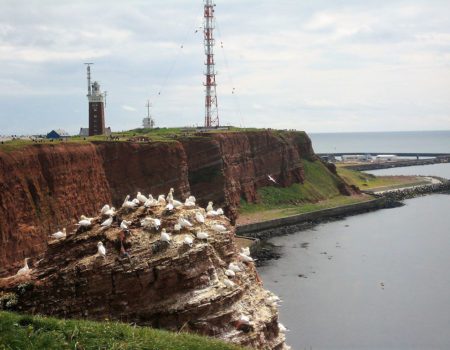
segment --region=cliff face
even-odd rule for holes
[[[30,274],[0,279],[0,308],[5,305],[9,310],[73,318],[87,318],[97,320],[110,319],[177,331],[187,331],[215,337],[252,348],[274,350],[286,349],[284,335],[279,329],[277,307],[272,294],[262,288],[253,263],[244,261],[239,255],[235,245],[233,228],[224,216],[208,217],[203,224],[195,220],[196,213],[206,214],[204,210],[196,207],[185,207],[171,211],[165,210],[163,206],[148,208],[141,207],[136,210],[120,210],[110,228],[102,228],[99,224],[106,218],[96,217],[90,229],[73,232],[64,240],[52,242],[43,258],[35,263]],[[142,226],[141,220],[149,216],[161,219],[161,227],[172,233],[172,240],[170,244],[161,241],[159,230]],[[177,232],[173,229],[181,216],[195,225]],[[231,262],[241,269],[233,276],[227,277],[225,272]],[[106,246],[106,257],[97,254],[97,244],[100,240]],[[210,235],[202,240],[195,238],[195,232],[200,229]],[[129,221],[129,230],[122,231],[119,226],[123,219]],[[218,232],[213,227],[218,224],[223,225],[227,232]],[[183,243],[187,234],[194,242],[190,245]],[[247,318],[248,324],[240,322],[243,316]],[[10,297],[8,304],[1,302]]]
[[[4,275],[18,267],[25,257],[33,257],[45,251],[49,234],[66,226],[70,228],[78,219],[80,214],[93,215],[106,203],[112,203],[118,208],[127,194],[134,194],[138,191],[155,195],[166,193],[170,187],[174,187],[179,199],[193,193],[203,207],[210,200],[223,207],[233,222],[237,215],[237,208],[242,197],[252,203],[258,200],[257,188],[271,185],[267,175],[273,176],[282,187],[305,180],[301,159],[316,160],[310,140],[306,134],[298,132],[259,131],[257,132],[212,133],[166,142],[146,143],[108,142],[84,144],[35,145],[7,153],[0,150],[0,275]],[[350,193],[343,181],[340,189],[342,193]]]

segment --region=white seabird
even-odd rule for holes
[[[137,192],[137,194],[136,199],[139,200],[140,203],[144,204],[148,199],[146,196],[141,194],[141,192]]]
[[[97,244],[98,249],[97,253],[99,256],[106,257],[106,249],[101,241]]]
[[[224,212],[222,208],[220,208],[216,210],[216,213],[219,215],[224,215]]]
[[[85,228],[89,227],[93,224],[92,223],[90,219],[83,219],[78,222],[78,226]]]
[[[250,248],[248,247],[242,247],[241,249],[241,253],[246,254],[244,255],[250,256],[251,252],[250,254]]]
[[[288,331],[288,330],[282,323],[278,323],[278,327],[280,332],[284,333]]]
[[[128,230],[128,226],[132,224],[132,222],[130,221],[122,220],[121,225],[120,223],[120,228],[123,230]]]
[[[204,217],[200,212],[196,212],[195,214],[195,218],[197,222],[202,224],[205,223],[205,219]]]
[[[189,246],[192,247],[193,243],[193,238],[189,235],[185,235],[184,238],[183,242],[184,244]]]
[[[182,217],[180,217],[178,221],[179,225],[184,228],[188,227],[192,227],[193,226],[192,223],[191,223],[186,219]]]
[[[214,224],[212,227],[213,230],[217,232],[222,233],[227,231],[226,227],[220,224]]]
[[[170,188],[169,192],[166,198],[168,200],[173,200],[173,196],[174,188]]]
[[[228,269],[236,273],[236,272],[240,272],[242,271],[240,267],[236,264],[231,262],[230,263],[228,267]]]
[[[109,217],[109,218],[102,222],[101,225],[103,227],[110,227],[112,225],[113,221],[113,217]]]
[[[206,216],[209,217],[215,217],[219,215],[217,212],[218,211],[212,210],[211,210],[207,212]]]
[[[171,238],[169,234],[167,233],[165,229],[162,229],[161,236],[161,241],[169,243],[171,243]]]
[[[63,230],[52,234],[51,236],[55,239],[59,239],[66,238],[67,234],[66,233],[66,228],[63,228]]]
[[[161,205],[166,205],[165,195],[161,194],[163,195],[159,195],[158,199],[158,203]]]
[[[129,201],[130,197],[130,195],[127,195],[122,205],[123,208],[133,209],[137,207],[137,204],[133,201]]]
[[[112,217],[116,215],[115,207],[111,207],[110,209],[106,211],[104,215],[107,216],[108,216]]]
[[[80,218],[80,220],[87,220],[91,221],[95,219],[94,218],[90,218],[85,216],[86,215],[81,215]]]
[[[243,262],[254,262],[254,259],[247,255],[242,253],[240,253],[239,256]]]
[[[276,180],[270,175],[268,175],[269,182],[270,181],[274,183],[274,184],[278,184]]]
[[[178,232],[181,231],[182,228],[180,224],[178,223],[174,225],[174,231]]]
[[[213,210],[213,202],[211,201],[209,202],[208,203],[208,207],[207,205],[206,211],[208,212]]]
[[[191,201],[188,197],[185,201],[184,206],[191,207],[195,206],[195,202]]]
[[[25,258],[24,261],[24,267],[23,267],[20,269],[18,271],[16,275],[24,275],[29,273],[30,271],[30,267],[29,269],[28,262],[29,258]]]
[[[103,206],[101,210],[101,215],[106,215],[106,213],[109,209],[110,211],[110,206],[107,204]]]
[[[175,209],[176,209],[182,206],[184,204],[179,201],[174,199],[173,198],[172,203],[173,205]]]
[[[169,211],[172,211],[174,208],[173,201],[174,200],[168,199],[169,203],[166,205],[165,209]]]
[[[196,237],[201,240],[207,240],[209,238],[209,234],[206,232],[202,231],[198,231],[196,234]]]
[[[227,278],[226,277],[223,281],[223,282],[225,286],[225,287],[230,289],[234,287],[235,285],[235,283],[231,281]]]
[[[228,269],[226,270],[225,271],[225,275],[229,277],[235,277],[235,272],[232,270]]]

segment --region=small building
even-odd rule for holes
[[[71,136],[65,131],[61,129],[55,129],[57,130],[53,130],[47,134],[46,138],[49,139],[66,139]]]
[[[79,136],[84,137],[88,137],[89,135],[89,128],[80,128]]]
[[[376,157],[376,161],[379,162],[383,162],[396,161],[398,160],[398,156],[396,155],[377,155]]]
[[[372,160],[372,156],[369,154],[362,154],[358,155],[342,155],[342,161],[347,162],[367,162]]]

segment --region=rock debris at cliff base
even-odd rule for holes
[[[195,214],[204,210],[197,207],[182,207],[172,210],[166,210],[164,205],[149,208],[122,209],[117,212],[112,225],[106,228],[100,227],[105,218],[101,216],[93,218],[91,226],[68,234],[66,239],[51,241],[43,259],[32,262],[32,270],[28,275],[11,277],[0,280],[0,293],[16,296],[15,302],[9,305],[9,309],[22,312],[72,318],[87,318],[97,320],[109,319],[178,331],[182,330],[215,337],[234,343],[258,349],[286,349],[285,338],[279,327],[277,306],[271,293],[263,289],[253,263],[245,263],[241,261],[235,244],[234,229],[223,215],[207,217],[203,225],[195,221]],[[162,222],[159,230],[142,226],[141,221],[146,218],[157,218]],[[243,270],[234,277],[226,277],[225,272],[231,262],[236,264]],[[194,225],[179,232],[173,231],[181,216]],[[161,242],[160,237],[163,228],[171,235],[171,244]],[[106,257],[97,254],[97,242],[103,242],[106,249]],[[207,240],[196,239],[197,230],[207,231],[209,236]],[[211,228],[217,224],[222,225],[228,230],[223,233],[216,232]],[[194,241],[192,247],[184,243],[185,235],[190,235]],[[121,230],[120,225],[123,220],[129,221],[128,230]],[[227,288],[225,281],[229,279],[233,286]],[[250,319],[248,325],[240,320]]]

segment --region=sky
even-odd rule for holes
[[[238,126],[305,130],[311,132],[428,130],[450,130],[450,0],[246,0],[216,0],[217,31],[216,44],[217,88],[221,123]],[[197,30],[202,26],[203,2],[199,0],[126,0],[71,0],[0,0],[0,134],[40,134],[60,127],[74,134],[88,124],[87,86],[84,62],[94,62],[92,69],[93,78],[107,91],[106,124],[116,131],[140,127],[146,112],[145,103],[150,99],[156,124],[161,127],[202,125],[204,118],[204,56],[202,32]]]

